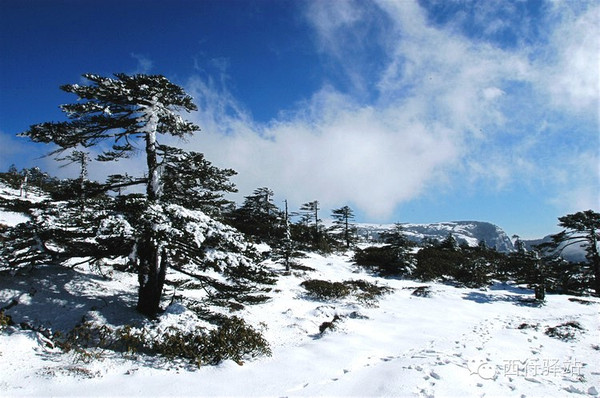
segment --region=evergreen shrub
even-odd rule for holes
[[[13,325],[13,322],[11,317],[10,316],[5,314],[4,311],[0,311],[0,331],[4,330],[7,327]]]
[[[376,301],[378,297],[391,292],[393,289],[386,286],[380,286],[364,280],[352,280],[341,282],[332,282],[315,279],[303,281],[300,285],[307,290],[309,296],[321,300],[328,300],[344,298],[352,294],[360,301],[367,304],[371,304]]]
[[[268,343],[260,333],[249,325],[242,319],[237,317],[224,318],[216,329],[210,330],[199,327],[193,330],[182,330],[173,326],[157,333],[151,333],[146,329],[137,329],[129,325],[116,328],[112,328],[106,325],[98,325],[91,322],[83,322],[78,325],[64,337],[56,336],[58,340],[58,346],[66,352],[73,351],[78,354],[80,359],[94,358],[94,352],[89,349],[109,350],[131,354],[140,353],[151,355],[160,355],[170,360],[183,359],[198,366],[205,365],[215,365],[225,360],[230,359],[241,365],[244,358],[272,354]]]
[[[344,298],[351,293],[351,289],[343,283],[339,282],[332,282],[321,280],[313,279],[302,282],[301,286],[306,289],[309,295],[317,299],[324,300]]]

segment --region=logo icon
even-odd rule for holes
[[[480,377],[485,380],[491,380],[496,378],[497,372],[496,367],[490,363],[484,360],[480,359],[473,359],[467,362],[467,367],[471,375],[476,374]]]

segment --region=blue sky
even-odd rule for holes
[[[61,169],[51,158],[38,159],[51,148],[14,137],[33,123],[65,119],[57,106],[76,99],[58,89],[61,84],[81,82],[81,73],[111,74],[116,72],[162,74],[185,88],[194,98],[200,110],[187,116],[201,126],[202,132],[176,145],[202,152],[216,165],[237,170],[238,202],[258,187],[267,186],[275,191],[278,205],[287,198],[293,207],[315,199],[321,202],[323,214],[347,204],[356,210],[360,222],[429,222],[459,220],[493,221],[508,233],[534,239],[557,231],[557,218],[568,213],[600,207],[599,105],[600,79],[600,3],[579,1],[341,1],[278,1],[0,0],[0,169],[38,165],[56,174],[76,176],[75,170]],[[91,174],[97,178],[124,168],[143,173],[143,159],[136,158],[114,164],[93,164]]]

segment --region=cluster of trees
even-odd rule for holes
[[[418,245],[405,236],[402,224],[397,224],[390,230],[380,236],[380,244],[362,248],[356,246],[358,239],[353,210],[348,205],[332,211],[333,226],[325,228],[319,216],[320,207],[318,200],[302,204],[299,212],[293,213],[299,220],[291,224],[287,208],[282,212],[273,202],[273,191],[267,188],[260,188],[247,198],[241,207],[229,213],[230,223],[255,240],[269,243],[286,263],[301,250],[318,250],[328,252],[334,250],[354,249],[354,259],[357,265],[372,269],[382,276],[394,276],[419,279],[425,281],[437,279],[451,281],[467,286],[476,287],[488,285],[494,280],[512,281],[533,287],[537,299],[543,300],[547,291],[580,294],[593,291],[600,295],[600,258],[598,247],[600,236],[600,214],[591,210],[570,214],[559,218],[559,225],[565,230],[553,236],[550,242],[538,245],[528,250],[517,235],[515,242],[516,252],[503,253],[487,246],[483,241],[477,246],[460,245],[450,233],[444,241],[426,240]],[[564,249],[573,245],[582,245],[587,253],[585,262],[575,263],[567,261],[560,256]]]
[[[19,204],[27,207],[32,221],[12,228],[2,228],[0,240],[0,268],[13,269],[45,263],[72,264],[74,258],[93,263],[114,264],[137,272],[139,283],[137,309],[149,317],[158,315],[167,269],[171,267],[194,277],[217,298],[224,295],[234,296],[238,301],[264,290],[259,286],[275,282],[271,274],[257,263],[257,255],[241,233],[217,220],[229,203],[223,195],[236,189],[228,179],[236,173],[232,170],[215,168],[202,154],[160,144],[159,138],[165,135],[184,137],[199,131],[199,127],[182,117],[182,113],[196,110],[191,97],[181,88],[160,75],[133,75],[117,74],[110,78],[86,73],[87,85],[74,84],[62,86],[62,90],[77,95],[77,102],[60,106],[69,120],[62,122],[47,122],[34,125],[20,135],[39,143],[53,144],[55,149],[51,153],[58,161],[79,164],[79,177],[72,180],[56,180],[35,169],[18,172],[13,167],[5,176],[6,181],[21,188],[23,194],[36,186],[51,194],[51,199],[41,203]],[[97,154],[95,161],[112,162],[135,154],[139,146],[145,154],[146,173],[140,176],[112,175],[104,183],[89,181],[87,172],[91,149]],[[144,194],[109,195],[110,191],[117,191],[137,185],[144,187]],[[209,277],[211,270],[222,274],[223,278]]]
[[[274,191],[266,187],[256,189],[251,195],[246,197],[242,205],[238,208],[233,208],[229,213],[225,215],[228,222],[254,240],[276,245],[287,238],[295,242],[298,246],[308,250],[318,250],[326,252],[341,248],[349,248],[356,240],[356,227],[353,221],[355,217],[352,209],[346,206],[332,211],[333,226],[326,228],[319,217],[320,205],[317,200],[305,203],[300,207],[299,211],[290,213],[288,210],[287,201],[285,201],[285,209],[279,209],[273,202]]]
[[[483,241],[477,246],[459,245],[454,237],[450,234],[442,242],[434,241],[424,241],[419,248],[415,248],[415,243],[403,237],[402,226],[398,224],[393,230],[382,236],[384,244],[355,250],[355,262],[359,265],[371,268],[382,275],[414,278],[426,281],[435,279],[450,281],[471,287],[478,287],[490,284],[493,279],[506,281],[510,280],[520,284],[526,284],[535,289],[536,299],[543,300],[547,291],[580,294],[593,290],[600,296],[600,258],[598,245],[600,238],[600,213],[590,210],[559,217],[559,225],[565,229],[552,237],[551,241],[535,246],[529,251],[517,235],[515,243],[517,251],[510,253],[502,253],[487,247]],[[569,262],[560,257],[564,249],[573,245],[579,245],[585,249],[587,261],[579,263]]]
[[[38,167],[26,168],[19,171],[15,165],[11,165],[8,170],[8,172],[0,173],[4,182],[9,186],[20,191],[19,196],[26,199],[29,195],[31,190],[34,189],[49,193],[54,193],[64,189],[64,184],[69,180],[61,180],[51,176],[47,173],[43,171]]]
[[[53,150],[49,155],[65,165],[76,164],[80,171],[77,178],[59,180],[36,168],[18,171],[14,166],[1,176],[5,182],[20,190],[23,200],[31,190],[40,190],[51,199],[37,203],[24,200],[1,203],[6,206],[30,212],[31,221],[12,228],[0,227],[0,269],[15,269],[47,263],[72,265],[74,260],[117,266],[137,272],[139,282],[137,310],[152,318],[159,312],[167,268],[171,267],[196,278],[216,296],[230,294],[239,299],[261,290],[257,286],[274,282],[272,276],[260,264],[258,255],[246,239],[273,244],[275,257],[281,259],[289,270],[300,249],[330,250],[334,247],[351,245],[353,237],[352,210],[346,206],[334,211],[335,226],[326,231],[319,216],[319,201],[307,202],[298,212],[290,215],[273,204],[273,192],[267,188],[258,188],[238,208],[224,197],[237,189],[229,179],[237,173],[233,170],[216,168],[200,153],[169,146],[159,142],[161,136],[183,137],[199,132],[199,127],[181,116],[196,109],[191,97],[181,88],[160,75],[135,75],[115,74],[113,78],[86,73],[87,85],[73,84],[61,86],[62,90],[77,96],[77,102],[60,106],[67,116],[67,121],[35,124],[19,135],[38,143],[53,144]],[[142,175],[114,174],[104,182],[90,181],[87,173],[90,161],[113,162],[141,151],[145,154],[146,172]],[[229,283],[207,276],[209,270],[219,271]],[[128,193],[133,186],[142,186],[144,193]],[[289,221],[294,215],[300,218],[296,223]]]

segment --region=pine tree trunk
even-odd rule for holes
[[[318,202],[316,201],[314,202],[315,218],[315,235],[314,242],[315,244],[319,244],[320,240],[319,228],[318,221]]]
[[[541,301],[545,300],[545,287],[544,283],[539,283],[541,284],[536,285],[534,289],[535,295],[535,299],[539,301]]]
[[[137,310],[148,317],[153,318],[160,312],[160,304],[166,273],[167,264],[166,251],[160,250],[159,246],[149,232],[138,245],[138,255],[139,263],[138,276],[139,288]]]
[[[597,296],[600,296],[600,259],[596,258],[594,261],[594,275],[595,281],[594,288]]]
[[[594,268],[594,290],[596,291],[596,295],[600,297],[600,255],[598,254],[598,250],[593,251],[592,260],[592,265]]]
[[[350,246],[349,227],[348,213],[346,213],[345,216],[345,233],[346,247],[349,248]]]
[[[290,250],[286,241],[286,246],[284,250],[285,250],[284,257],[285,270],[286,272],[290,272]]]
[[[291,246],[291,233],[289,221],[288,204],[287,200],[285,200],[285,223],[284,246],[284,260],[286,273],[290,271],[290,260],[292,247]]]
[[[158,171],[158,166],[156,148],[156,137],[155,132],[151,132],[146,134],[146,156],[148,171],[147,196],[148,200],[152,202],[158,199],[160,178]]]
[[[166,252],[160,250],[160,244],[154,237],[154,228],[148,228],[138,243],[138,259],[139,263],[138,276],[139,288],[137,310],[148,317],[153,318],[160,312],[160,302],[166,274],[167,261],[166,256]],[[154,110],[150,109],[148,122],[147,126],[148,130],[145,137],[146,143],[146,156],[148,171],[147,194],[147,198],[150,203],[157,201],[159,196],[160,178],[158,170],[158,165],[156,147],[156,130],[158,118]]]
[[[595,278],[594,288],[596,295],[600,296],[600,254],[598,251],[598,244],[596,236],[596,230],[592,226],[591,233],[591,260],[594,271],[594,280]]]
[[[26,174],[23,179],[20,186],[20,195],[18,196],[23,197],[23,194],[26,199],[28,197],[27,192],[27,184],[28,178],[27,174]]]

